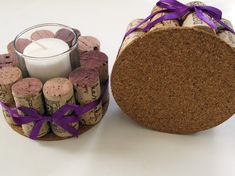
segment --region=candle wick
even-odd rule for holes
[[[38,42],[34,40],[31,40],[32,42],[40,46],[41,48],[46,49],[47,49],[45,46]]]

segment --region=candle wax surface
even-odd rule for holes
[[[40,79],[43,83],[49,79],[56,77],[67,77],[71,71],[70,57],[69,52],[65,52],[69,50],[69,48],[68,44],[63,41],[59,39],[53,38],[43,38],[45,39],[40,39],[35,42],[33,42],[26,47],[23,54],[25,55],[25,63],[28,71],[31,77],[35,77]]]
[[[68,44],[61,40],[56,38],[43,38],[45,39],[40,39],[35,42],[32,42],[31,44],[26,47],[23,54],[27,56],[34,57],[50,57],[58,55],[64,52],[69,50],[69,48]],[[41,47],[44,46],[45,48]],[[41,58],[36,58],[39,59]],[[38,43],[40,44],[37,44]],[[41,45],[43,46],[40,46]]]

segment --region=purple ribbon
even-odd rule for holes
[[[80,132],[71,125],[71,124],[79,121],[80,120],[80,116],[88,112],[96,107],[102,100],[103,99],[107,89],[108,89],[108,80],[107,80],[104,88],[99,99],[88,104],[82,106],[73,104],[67,104],[63,106],[50,116],[45,116],[38,113],[35,109],[27,107],[17,107],[11,108],[9,107],[4,103],[0,101],[0,105],[10,114],[13,120],[17,125],[21,125],[31,123],[29,122],[34,122],[34,125],[31,132],[29,137],[34,140],[38,138],[37,137],[43,124],[43,123],[48,122],[54,123],[62,128],[74,136],[78,137],[79,133]],[[19,110],[25,115],[19,115],[17,111],[18,110]],[[68,113],[69,111],[69,115],[67,115]]]
[[[140,23],[136,26],[130,29],[125,35],[126,38],[129,34],[130,34],[138,29],[138,28],[149,20],[153,18],[156,14],[162,13],[166,13],[166,14],[151,22],[145,27],[141,31],[146,32],[158,23],[169,20],[173,20],[180,19],[189,13],[194,12],[196,13],[197,17],[206,23],[213,29],[217,29],[218,26],[215,23],[215,21],[219,23],[223,28],[225,30],[229,31],[234,34],[235,34],[234,30],[232,29],[223,22],[221,21],[222,17],[222,11],[214,7],[210,6],[203,6],[195,5],[189,6],[181,3],[175,0],[159,0],[156,5],[164,9],[153,13],[151,14]],[[207,17],[209,16],[210,18]]]

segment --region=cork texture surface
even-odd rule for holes
[[[161,29],[148,32],[128,45],[118,56],[113,68],[111,79],[112,92],[117,103],[126,114],[140,124],[152,129],[164,132],[170,133],[189,134],[215,127],[230,118],[235,112],[235,52],[230,46],[214,35],[210,34],[198,29],[181,27],[179,28],[175,28]]]

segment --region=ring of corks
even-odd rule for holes
[[[121,46],[115,63],[112,71],[111,82],[112,92],[117,103],[126,114],[140,124],[148,128],[163,132],[181,134],[189,134],[201,131],[217,126],[231,117],[235,112],[235,45],[235,37],[232,33],[225,31],[214,31],[206,24],[191,13],[181,22],[175,20],[171,20],[156,24],[155,26],[146,33],[141,31],[144,25],[134,32],[125,38]],[[136,19],[128,26],[128,30],[142,20]],[[230,21],[224,20],[227,24],[231,27]],[[164,14],[157,14],[157,18]],[[160,8],[154,7],[153,11]]]
[[[100,51],[100,44],[99,40],[91,36],[81,36],[80,30],[75,30],[78,36],[78,46],[77,50],[80,55],[79,59],[80,67],[74,68],[68,78],[58,77],[49,80],[43,84],[39,79],[27,77],[23,78],[23,73],[22,69],[19,65],[18,59],[15,51],[13,42],[8,43],[8,54],[0,55],[0,100],[9,107],[18,107],[22,106],[35,109],[39,113],[45,115],[51,115],[64,105],[69,103],[83,105],[90,103],[100,98],[103,90],[106,90],[100,103],[96,108],[86,113],[81,116],[79,122],[71,124],[74,128],[79,130],[79,134],[82,134],[100,122],[108,108],[109,102],[109,92],[107,87],[107,83],[109,78],[108,73],[108,59],[107,55]],[[45,122],[40,129],[37,140],[51,141],[62,140],[72,137],[72,135],[56,124]],[[65,41],[70,46],[72,45],[73,37],[70,31],[65,29],[61,29],[55,33],[45,30],[36,31],[31,35],[32,40],[38,40],[42,38],[55,37]],[[26,124],[20,126],[16,124],[7,111],[3,108],[3,114],[7,122],[13,130],[24,136],[29,137],[30,134],[34,125],[33,122]],[[30,40],[26,39],[20,39],[17,44],[18,50],[23,53],[25,47],[30,44]],[[22,112],[18,111],[19,114],[23,115]]]

